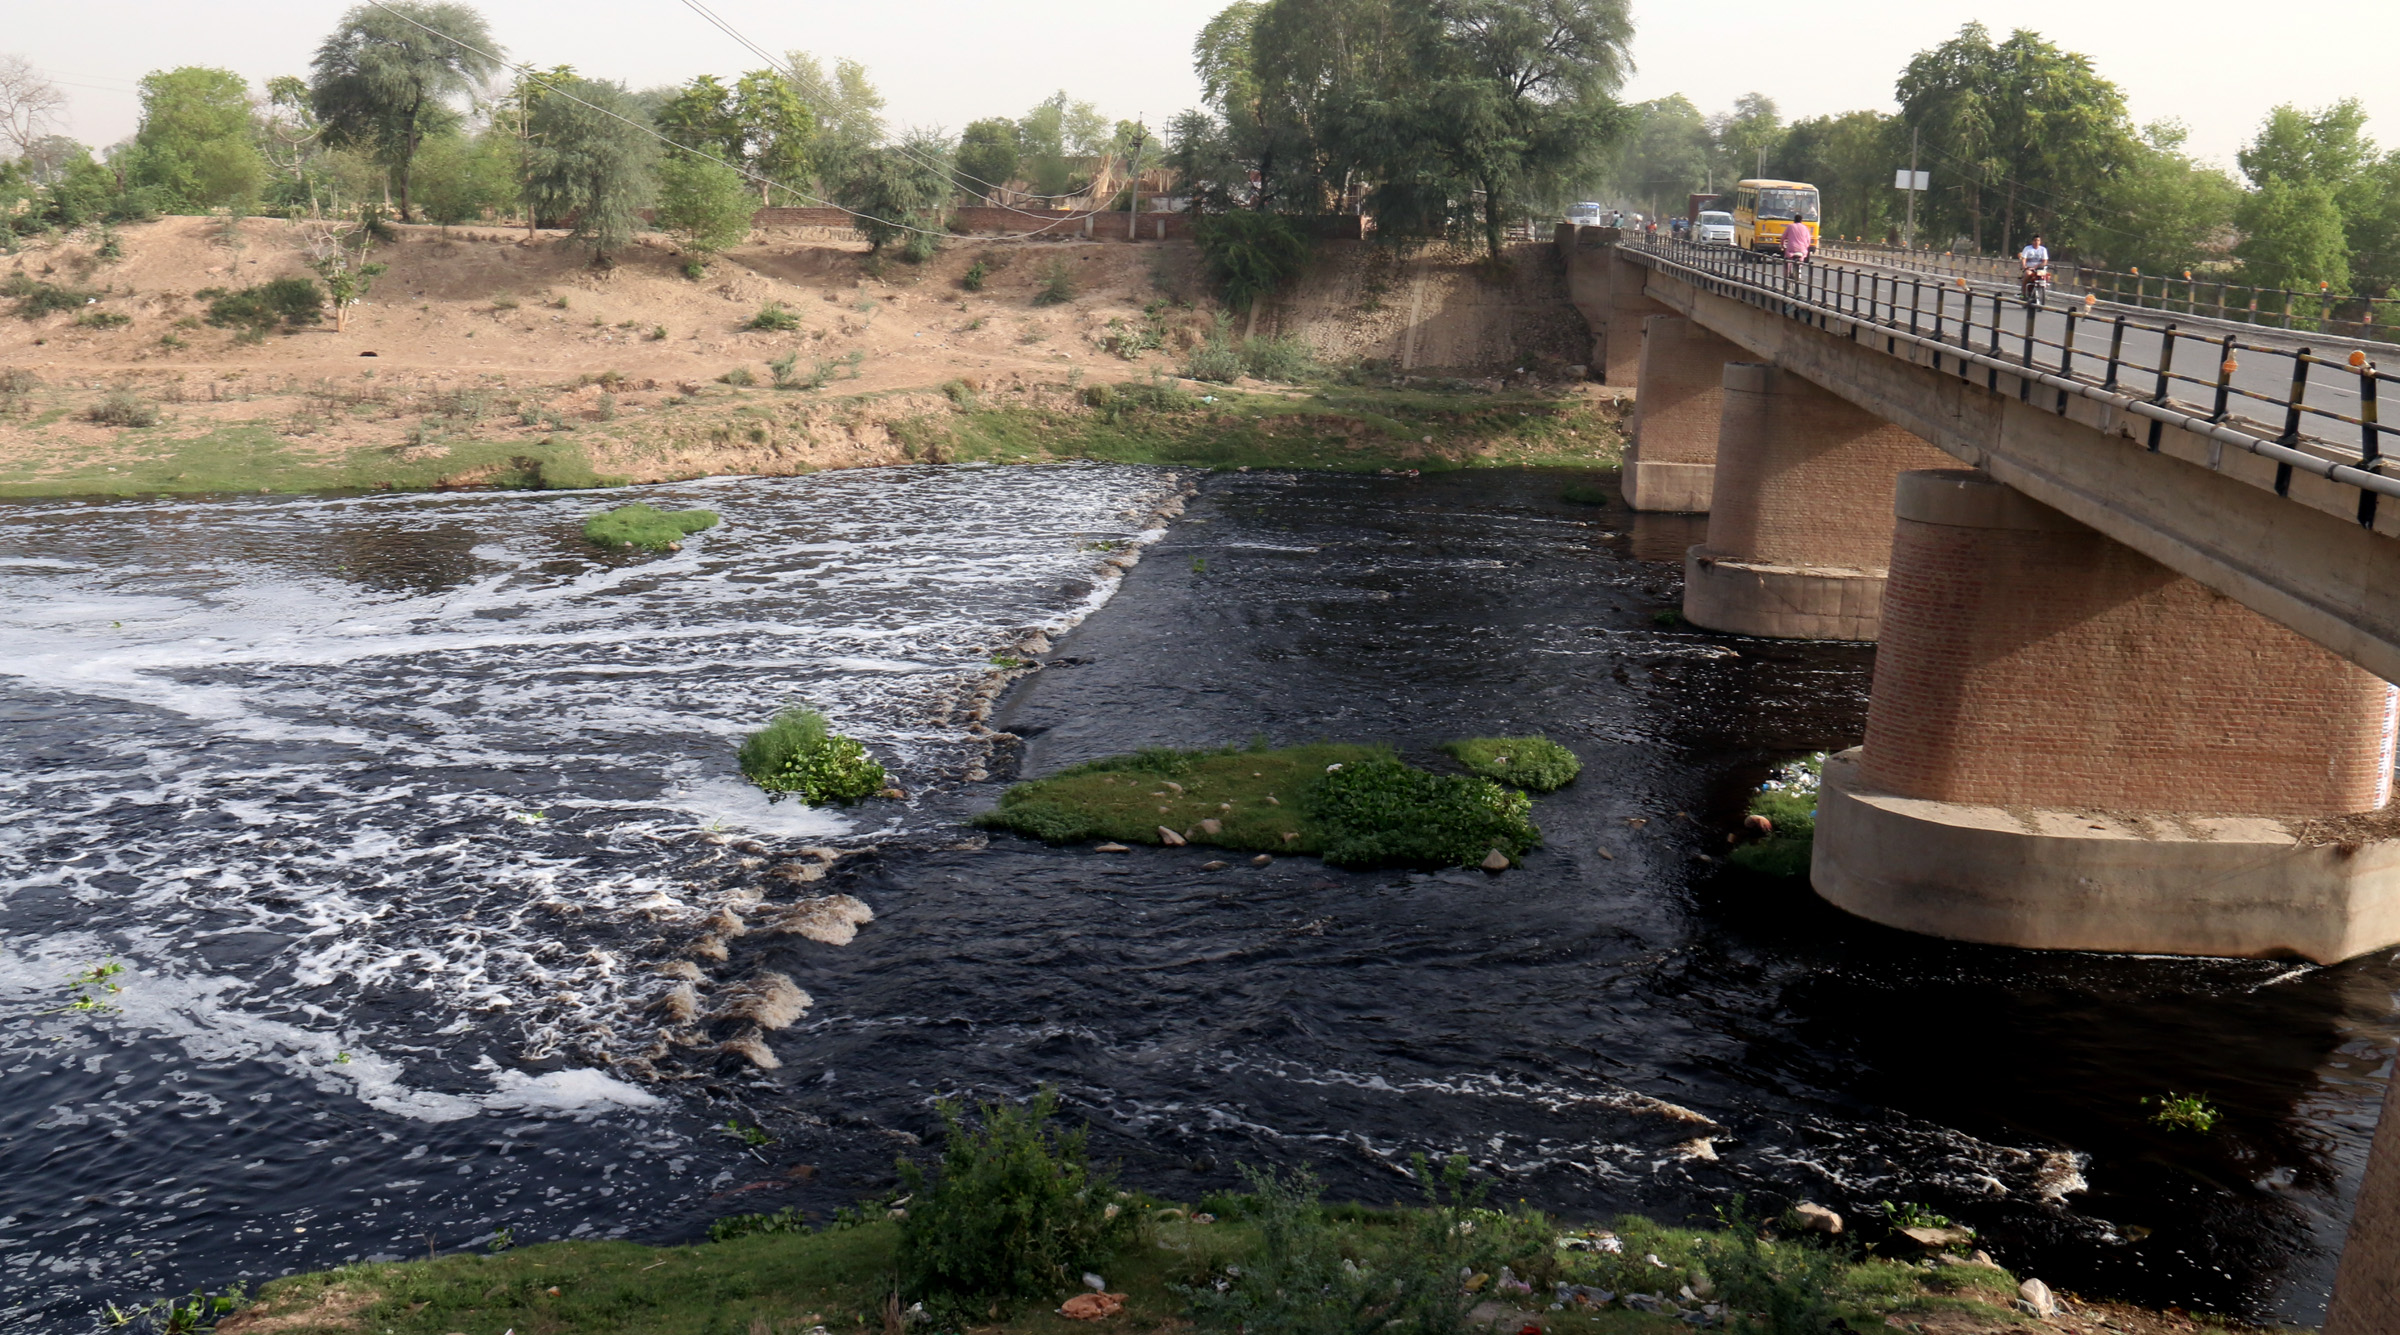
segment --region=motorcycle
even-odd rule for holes
[[[2037,309],[2046,307],[2047,299],[2052,287],[2052,271],[2046,264],[2038,268],[2026,270],[2022,280],[2022,297],[2026,305]]]

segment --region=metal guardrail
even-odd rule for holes
[[[2323,283],[2315,292],[2267,288],[2193,276],[2187,269],[2180,276],[2100,269],[2070,261],[2053,262],[2059,289],[2121,304],[2242,324],[2384,343],[2400,343],[2400,299],[2336,295]],[[1878,244],[1835,241],[1822,247],[1828,254],[1908,270],[1978,276],[2014,284],[2019,265],[2013,258],[1906,249]]]
[[[1931,351],[1937,371],[1947,357],[1962,376],[1981,368],[1995,393],[2003,370],[2019,381],[2020,396],[2029,398],[2035,384],[2066,393],[2104,401],[2152,423],[2147,446],[2156,452],[2163,426],[2175,425],[2276,462],[2276,494],[2288,496],[2293,473],[2304,472],[2359,489],[2357,521],[2372,526],[2381,496],[2400,498],[2400,477],[2384,476],[2386,434],[2377,416],[2384,385],[2399,381],[2355,350],[2345,358],[2318,357],[2309,348],[2244,341],[2234,333],[2201,338],[2168,322],[2093,313],[2094,299],[2062,301],[2040,310],[2015,296],[1978,291],[1957,274],[1947,278],[1832,263],[1796,263],[1727,247],[1666,240],[1628,239],[1618,245],[1628,256],[1713,291],[1856,339],[1867,328],[1888,341]],[[2176,368],[2181,348],[2205,349],[2213,358],[2200,376]],[[2243,415],[2237,409],[2263,410],[2270,421]]]

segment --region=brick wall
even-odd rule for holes
[[[1745,355],[1733,345],[1685,317],[1653,314],[1644,318],[1633,436],[1640,460],[1649,463],[1712,463],[1716,458],[1724,364]]]
[[[1968,803],[2138,811],[2316,815],[2369,811],[2382,803],[2390,765],[2392,691],[2384,683],[2259,614],[1981,476],[1954,470],[1911,473],[1902,479],[1862,765],[1868,783],[1903,796]]]
[[[1753,361],[1725,365],[1716,476],[1706,545],[1711,555],[1783,565],[1884,568],[1890,560],[1895,480],[1904,470],[1950,468],[1954,461],[1912,433],[1884,421],[1791,372]]]

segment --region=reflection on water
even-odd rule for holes
[[[669,558],[601,557],[578,537],[582,516],[623,496],[501,495],[15,505],[0,513],[0,879],[0,1148],[0,1312],[38,1328],[79,1329],[98,1301],[469,1241],[505,1225],[523,1238],[664,1229],[709,1213],[737,1158],[701,1112],[611,1065],[648,1037],[628,1031],[664,981],[650,971],[679,925],[699,920],[725,851],[699,832],[852,843],[925,823],[898,803],[842,814],[767,804],[731,774],[732,742],[781,703],[805,697],[870,744],[912,791],[978,763],[982,745],[942,718],[1021,630],[1064,627],[1106,593],[1086,544],[1134,536],[1175,482],[1152,469],[899,470],[653,489],[646,500],[719,509],[726,523]],[[71,977],[111,959],[129,966],[106,1012],[65,1010]]]

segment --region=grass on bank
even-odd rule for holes
[[[1405,764],[1385,748],[1332,743],[1276,749],[1255,746],[1211,751],[1153,748],[1088,763],[1007,789],[996,808],[977,817],[978,825],[1057,843],[1100,840],[1161,845],[1167,829],[1188,843],[1250,853],[1307,854],[1347,867],[1476,865],[1496,851],[1512,862],[1541,840],[1525,795],[1480,778],[1433,774]]]
[[[1819,753],[1777,768],[1748,803],[1746,825],[1755,838],[1737,846],[1727,855],[1735,864],[1763,874],[1785,877],[1807,877],[1813,853],[1813,839],[1825,753]]]
[[[739,746],[736,758],[746,778],[767,793],[771,802],[793,795],[809,805],[852,803],[885,791],[889,782],[886,771],[856,739],[833,733],[823,714],[802,705],[780,710],[766,727],[748,736]]]
[[[451,439],[440,457],[412,459],[388,450],[363,450],[336,455],[291,443],[266,424],[245,424],[179,436],[157,426],[142,432],[139,452],[93,446],[43,456],[25,455],[0,466],[0,497],[343,491],[426,491],[459,485],[522,490],[594,488],[623,485],[628,479],[597,473],[581,450],[565,441],[503,442]]]
[[[709,529],[718,523],[718,515],[706,509],[661,511],[645,503],[635,502],[589,516],[583,524],[584,537],[599,546],[613,548],[638,548],[654,551],[677,550],[683,537]]]
[[[1474,774],[1535,793],[1550,793],[1572,782],[1580,774],[1581,762],[1569,749],[1538,735],[1512,738],[1470,738],[1444,743],[1440,748]]]
[[[827,1228],[810,1230],[790,1212],[720,1221],[724,1241],[661,1249],[614,1242],[569,1242],[408,1262],[363,1264],[275,1281],[219,1329],[485,1335],[632,1335],[798,1335],[819,1325],[842,1335],[900,1332],[1054,1335],[1097,1329],[1194,1329],[1203,1335],[1400,1330],[1416,1335],[1461,1335],[1533,1324],[1551,1335],[1683,1330],[1686,1315],[1778,1335],[1822,1335],[1879,1325],[1886,1314],[1947,1312],[2014,1324],[2003,1305],[2016,1279],[1996,1266],[1923,1267],[1855,1257],[1803,1238],[1783,1238],[1734,1211],[1730,1228],[1692,1231],[1628,1216],[1607,1229],[1569,1227],[1534,1210],[1491,1208],[1463,1158],[1411,1166],[1416,1206],[1326,1205],[1309,1175],[1243,1170],[1250,1189],[1181,1206],[1119,1189],[1108,1172],[1091,1164],[1082,1134],[1058,1128],[1047,1091],[1028,1106],[943,1107],[945,1151],[930,1167],[904,1161],[902,1194],[845,1208]],[[1092,1273],[1123,1310],[1100,1320],[1070,1321],[1058,1308]]]

